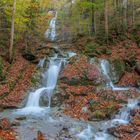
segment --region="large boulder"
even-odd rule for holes
[[[61,89],[57,88],[53,93],[51,99],[51,107],[58,107],[62,105],[62,104],[65,99],[65,98],[69,98],[65,95],[63,95],[63,91]],[[40,105],[43,106],[48,106],[49,104],[49,98],[47,94],[48,93],[45,93],[41,96],[40,101]]]
[[[80,84],[83,85],[97,85],[95,86],[99,85],[103,83],[102,78],[103,80],[99,67],[94,63],[90,63],[90,62],[86,56],[80,55],[78,55],[74,57],[70,59],[70,60],[69,64],[67,64],[62,72],[62,74],[60,80],[64,83],[68,84],[69,85],[76,85]]]

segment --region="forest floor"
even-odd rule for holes
[[[14,108],[18,107],[22,100],[23,100],[25,96],[25,92],[30,86],[31,88],[31,78],[36,69],[36,65],[33,64],[23,58],[22,55],[21,51],[23,47],[22,43],[18,43],[17,46],[16,56],[13,63],[11,64],[6,61],[4,61],[4,71],[5,79],[1,82],[0,87],[0,104],[1,108]]]
[[[96,86],[91,83],[91,77],[98,76],[98,71],[96,67],[88,64],[86,56],[81,55],[81,50],[83,50],[86,44],[90,42],[90,43],[94,42],[94,39],[87,37],[80,37],[76,42],[72,44],[70,49],[76,52],[80,56],[78,61],[74,60],[63,69],[63,75],[69,79],[66,84],[62,79],[59,85],[64,91],[64,96],[68,98],[64,101],[67,107],[64,111],[64,113],[75,118],[87,120],[91,120],[92,118],[97,117],[97,120],[102,120],[110,118],[114,114],[122,107],[122,103],[126,103],[128,99],[133,98],[139,97],[139,93],[134,90],[124,91],[122,92],[96,88]],[[31,78],[36,71],[37,65],[31,63],[23,58],[21,51],[23,47],[22,43],[19,43],[17,49],[15,61],[11,64],[4,60],[4,74],[6,75],[6,79],[0,84],[0,104],[1,108],[14,108],[18,107],[24,99],[26,95],[26,91],[32,86]],[[131,121],[130,125],[121,125],[108,131],[122,140],[130,140],[135,136],[137,138],[134,140],[140,140],[139,132],[140,134],[140,114],[139,110],[134,109],[136,110],[132,110]],[[108,59],[113,58],[120,58],[124,60],[130,56],[132,52],[134,52],[137,60],[140,61],[140,53],[139,48],[136,43],[127,40],[116,44],[117,45],[112,45],[108,46],[112,53],[110,54],[101,54],[96,57]],[[121,85],[129,85],[134,86],[136,85],[136,81],[140,80],[140,76],[134,69],[130,71],[125,71],[125,72],[118,84]],[[0,136],[1,136],[8,140],[15,140],[15,136],[16,134],[14,130],[9,127],[5,129],[3,126],[0,130]],[[89,76],[88,82],[86,84],[78,83],[74,85],[69,84],[69,80],[71,83],[71,77],[82,77],[85,71],[84,70],[88,71],[87,75]],[[44,140],[43,136],[39,131],[38,136],[38,140]],[[5,121],[7,123],[8,120],[1,120],[0,125]],[[129,41],[129,47],[124,47]],[[93,102],[97,102],[95,106]],[[41,52],[40,57],[43,57]],[[94,68],[94,72],[88,70],[93,70]]]

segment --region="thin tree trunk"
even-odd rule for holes
[[[124,12],[124,24],[126,30],[127,28],[127,6],[128,0],[123,0],[123,4]]]
[[[105,32],[107,40],[107,44],[108,44],[108,40],[109,30],[108,17],[108,7],[109,9],[108,5],[108,3],[109,5],[108,0],[103,1],[105,2],[105,12],[104,10],[105,18]]]
[[[97,20],[96,22],[96,16],[97,12],[95,10],[94,13],[94,32],[96,37],[97,31],[97,22],[96,24]]]
[[[10,62],[12,62],[13,58],[13,50],[14,36],[14,30],[15,26],[14,28],[15,19],[16,7],[16,0],[13,0],[13,10],[12,17],[11,28],[11,32],[10,43],[9,54]]]
[[[134,28],[135,24],[135,1],[133,0],[132,3],[132,13],[133,11],[132,16],[132,24]]]
[[[92,36],[95,32],[94,21],[94,11],[95,13],[93,5],[91,10],[92,22]],[[94,0],[91,0],[92,4],[94,3]]]

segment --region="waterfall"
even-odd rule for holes
[[[51,103],[51,98],[53,94],[53,92],[56,86],[57,82],[58,75],[61,67],[62,61],[61,59],[57,59],[57,57],[54,57],[50,59],[49,67],[46,72],[45,70],[44,76],[44,80],[47,79],[45,83],[45,87],[44,85],[43,87],[39,88],[33,92],[30,93],[29,96],[26,106],[23,108],[18,110],[17,113],[22,114],[37,114],[48,111],[49,107],[50,109]],[[49,104],[48,102],[48,107],[40,107],[39,103],[40,99],[40,98],[42,94],[46,94],[48,96]]]
[[[129,123],[129,119],[130,113],[131,110],[137,107],[138,101],[135,99],[130,99],[132,100],[128,100],[128,102],[127,106],[122,108],[120,111],[115,117],[112,121],[113,124],[125,124]]]
[[[51,39],[49,40],[54,41],[56,38],[56,23],[57,17],[57,13],[56,11],[55,17],[54,17],[51,19],[49,27],[45,33],[46,40],[47,39]]]
[[[129,88],[124,88],[115,86],[112,81],[109,75],[110,71],[110,65],[108,61],[106,60],[101,60],[101,67],[103,75],[106,77],[107,87],[111,87],[113,91],[114,90],[129,90]]]
[[[48,69],[44,72],[43,76],[44,86],[43,86],[35,91],[30,93],[29,96],[26,106],[23,108],[18,110],[17,113],[22,114],[37,114],[48,111],[51,105],[51,98],[52,96],[57,83],[58,76],[61,66],[63,59],[58,58],[58,56],[56,53],[55,56],[51,58],[50,59],[49,65]],[[56,38],[56,26],[57,14],[56,12],[54,19],[53,17],[50,23],[49,29],[47,30],[45,34],[46,38],[50,38],[53,42]],[[48,102],[48,107],[40,107],[39,102],[42,95],[42,94],[46,94],[48,96],[49,104]],[[39,66],[43,67],[46,59],[46,57],[43,58],[45,59],[41,59],[39,63]]]
[[[88,127],[81,132],[77,135],[81,140],[88,140],[92,139],[94,135],[93,135],[91,126],[89,124]]]
[[[50,61],[49,68],[47,72],[47,85],[46,83],[47,89],[47,93],[49,100],[49,108],[51,104],[51,97],[53,93],[54,89],[56,86],[58,75],[61,67],[62,61],[63,60],[59,59],[55,58],[57,59],[51,59]]]

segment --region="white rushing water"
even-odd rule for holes
[[[17,113],[20,114],[39,114],[45,112],[45,113],[49,111],[47,110],[50,109],[51,103],[51,98],[52,96],[57,83],[58,76],[61,66],[63,59],[59,59],[57,54],[55,54],[55,56],[51,58],[50,59],[49,65],[48,69],[44,72],[43,76],[44,86],[43,86],[40,88],[39,88],[33,92],[30,93],[29,96],[26,106],[23,108],[18,110]],[[48,38],[54,41],[56,37],[56,26],[57,14],[56,12],[54,19],[53,17],[50,23],[49,29],[47,30],[45,34],[47,39]],[[39,103],[40,101],[40,97],[44,94],[46,94],[48,98],[48,106],[46,107],[41,107]],[[45,56],[43,60],[42,58],[39,63],[39,66],[43,68],[46,58]]]
[[[127,106],[123,107],[120,111],[115,117],[112,121],[113,126],[115,124],[125,124],[129,123],[129,119],[130,113],[131,110],[137,107],[138,101],[135,99],[130,99],[129,101],[128,99],[128,102]]]
[[[108,79],[106,79],[107,81],[107,87],[111,87],[113,91],[114,90],[129,90],[129,88],[118,87],[114,85],[109,75],[110,71],[110,65],[108,61],[106,60],[101,60],[101,67],[103,75]]]
[[[56,23],[57,17],[57,13],[56,11],[55,17],[54,17],[51,19],[49,27],[45,33],[45,38],[47,39],[51,39],[49,40],[54,41],[56,38]]]
[[[77,135],[80,139],[81,140],[115,140],[111,137],[112,136],[108,134],[107,129],[113,127],[117,126],[115,125],[124,124],[128,124],[130,120],[129,121],[130,111],[133,109],[137,107],[138,101],[135,99],[130,99],[132,100],[128,100],[128,104],[121,109],[118,114],[114,116],[114,118],[105,122],[102,122],[101,127],[102,131],[99,131],[95,132],[93,128],[95,126],[91,127],[90,125],[82,131]],[[95,127],[96,129],[96,126]]]
[[[68,53],[68,57],[70,58],[75,56],[78,55],[74,52],[70,51]]]
[[[46,113],[50,107],[51,105],[51,98],[53,94],[53,92],[56,86],[57,82],[58,75],[61,67],[62,62],[61,59],[57,59],[55,56],[54,58],[50,59],[49,67],[46,72],[45,70],[44,76],[45,74],[44,78],[48,80],[43,80],[46,81],[45,86],[42,87],[33,92],[30,93],[27,103],[25,107],[26,108],[20,109],[19,109],[17,113],[22,114],[34,114],[44,112]],[[39,103],[40,99],[40,98],[42,94],[46,94],[48,98],[48,106],[46,107],[40,107]]]
[[[39,66],[43,68],[46,58],[45,56],[44,58],[40,60],[38,66]]]

